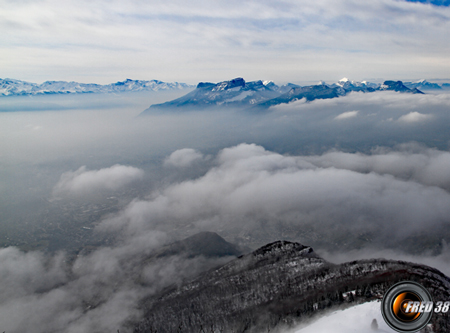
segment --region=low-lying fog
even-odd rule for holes
[[[198,259],[171,257],[170,262],[158,261],[143,267],[132,266],[155,248],[172,240],[184,238],[200,231],[214,231],[229,241],[255,248],[271,241],[286,239],[313,246],[318,253],[333,261],[340,262],[355,258],[384,257],[422,262],[450,274],[450,253],[447,244],[450,240],[450,94],[409,95],[392,92],[353,93],[345,97],[306,103],[302,100],[261,113],[222,109],[212,111],[155,113],[147,116],[138,115],[151,104],[165,101],[187,93],[179,91],[168,93],[132,93],[120,95],[69,95],[2,98],[0,117],[0,242],[4,248],[0,250],[0,331],[13,332],[116,332],[127,319],[140,317],[138,301],[172,283],[176,283],[213,263]],[[145,282],[137,281],[135,273],[144,278]]]

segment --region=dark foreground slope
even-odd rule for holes
[[[350,306],[381,298],[387,289],[397,281],[412,280],[421,283],[429,290],[434,300],[450,300],[450,279],[437,270],[423,265],[391,260],[365,260],[336,265],[330,263],[317,256],[311,248],[297,243],[279,241],[265,246],[249,254],[240,257],[219,268],[208,272],[193,281],[178,288],[167,290],[157,298],[148,299],[143,305],[146,318],[134,325],[134,332],[266,332],[275,328],[294,325],[330,308]],[[434,315],[432,320],[434,332],[450,332],[450,322],[447,314]]]

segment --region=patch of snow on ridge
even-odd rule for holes
[[[383,318],[381,312],[381,303],[377,301],[362,304],[343,310],[335,311],[318,319],[310,325],[292,332],[297,333],[372,333],[374,332],[395,333],[395,331],[388,327]],[[373,319],[377,321],[378,328],[374,330],[371,326]]]
[[[243,91],[243,92],[236,96],[232,98],[226,100],[226,102],[240,101],[244,99],[249,96],[253,95],[254,92],[252,91]]]

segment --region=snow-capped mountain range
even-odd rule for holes
[[[140,91],[178,90],[195,88],[195,86],[184,83],[174,82],[164,82],[157,80],[134,80],[128,79],[114,83],[103,85],[92,83],[84,83],[61,81],[47,81],[41,84],[7,78],[0,80],[0,96],[31,95],[60,94],[99,93],[116,93]],[[272,81],[259,81],[245,82],[241,77],[232,80],[220,82],[216,84],[205,82],[199,83],[197,87],[207,91],[210,87],[211,92],[207,98],[217,104],[227,104],[231,102],[247,102],[251,104],[256,104],[279,96],[301,86],[291,83],[279,86]],[[325,86],[329,88],[336,88],[336,93],[341,96],[351,91],[372,92],[378,90],[414,91],[416,89],[421,91],[450,89],[450,83],[432,83],[426,80],[421,80],[414,82],[405,82],[401,84],[405,87],[386,88],[386,84],[381,84],[364,81],[354,81],[344,78],[331,85],[321,81],[316,86]]]
[[[253,81],[247,82],[242,78],[237,78],[230,80],[217,83],[201,82],[197,85],[196,89],[177,99],[160,104],[153,105],[142,113],[146,114],[155,110],[175,110],[200,109],[225,106],[238,108],[265,109],[277,105],[303,99],[307,101],[312,101],[316,99],[327,99],[340,97],[352,92],[359,92],[370,93],[378,91],[394,91],[402,93],[424,94],[418,87],[424,87],[429,90],[436,85],[442,89],[446,89],[449,84],[432,84],[425,80],[422,80],[413,86],[409,87],[401,81],[386,80],[381,84],[364,81],[354,81],[344,78],[335,83],[329,84],[322,81],[315,85],[307,86],[301,86],[289,83],[280,87],[271,81]]]
[[[386,85],[386,82],[392,82],[386,80],[384,84],[373,83],[365,81],[352,81],[346,78],[344,78],[335,83],[331,84],[328,86],[335,87],[339,86],[347,90],[358,91],[371,91],[371,89],[376,90],[387,90],[383,87]],[[405,87],[411,90],[415,88],[421,91],[430,90],[435,90],[450,89],[450,83],[433,83],[423,79],[417,81],[411,82],[402,82],[403,85]],[[399,91],[403,90],[407,91],[402,86]],[[322,80],[319,84],[325,84]],[[401,81],[391,81],[394,82],[401,82]]]
[[[105,85],[80,83],[76,82],[56,81],[47,81],[41,84],[32,83],[24,81],[6,78],[8,79],[0,79],[0,96],[29,95],[59,94],[80,93],[116,93],[140,91],[178,90],[183,89],[193,88],[193,86],[184,83],[172,82],[164,82],[156,80],[144,81],[146,80],[133,80],[129,79]]]
[[[429,82],[429,81],[423,79],[418,81],[412,82],[405,82],[404,85],[409,88],[411,89],[416,88],[422,90],[435,90],[450,89],[450,83],[441,83],[441,84]]]

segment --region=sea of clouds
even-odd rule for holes
[[[0,181],[3,227],[25,220],[32,225],[35,207],[44,206],[43,198],[51,202],[79,202],[101,199],[131,188],[138,189],[135,195],[128,196],[121,208],[94,221],[95,233],[116,237],[116,242],[73,257],[62,249],[56,253],[37,251],[24,252],[13,246],[0,249],[0,332],[105,332],[126,331],[126,323],[141,317],[140,301],[157,293],[169,285],[180,283],[205,269],[221,263],[210,259],[178,256],[146,261],[149,255],[164,244],[203,231],[215,231],[228,240],[254,247],[280,239],[290,239],[314,246],[316,251],[330,261],[337,262],[361,258],[382,257],[420,262],[450,273],[447,227],[450,223],[449,122],[450,94],[411,95],[388,92],[370,94],[356,93],[332,100],[302,101],[278,106],[263,114],[252,114],[231,110],[159,114],[139,118],[138,114],[150,104],[148,96],[133,97],[118,106],[117,98],[106,107],[88,108],[90,103],[78,102],[74,109],[1,113],[0,129],[5,139],[0,143]],[[421,246],[418,253],[404,251],[412,238]],[[29,100],[16,98],[15,109]],[[52,101],[58,105],[60,97]]]

